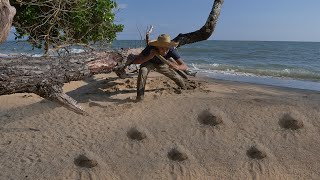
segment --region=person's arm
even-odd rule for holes
[[[174,62],[171,61],[170,63],[171,65],[170,67],[177,70],[181,70],[184,71],[188,69],[187,65],[184,63],[181,57],[177,51],[176,49],[170,49],[170,55],[172,58],[173,59],[176,61]]]
[[[153,48],[151,49],[146,49],[141,52],[133,61],[132,64],[141,64],[150,60],[156,55],[159,53],[154,49]]]
[[[185,64],[181,58],[180,58],[176,60],[175,59],[176,63],[171,63],[174,69],[180,70],[184,71],[188,69],[187,65]]]
[[[174,61],[176,62],[173,62],[171,61],[169,66],[171,66],[169,67],[177,70],[181,70],[184,71],[188,69],[187,65],[185,64],[181,58],[178,59]]]

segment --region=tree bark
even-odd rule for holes
[[[63,84],[72,81],[82,80],[95,74],[115,72],[123,69],[127,61],[131,62],[141,51],[143,49],[128,49],[128,50],[101,52],[96,52],[84,53],[62,57],[24,57],[6,58],[0,60],[0,95],[3,95],[17,93],[34,93],[42,97],[52,101],[55,101],[77,113],[86,114],[77,103],[74,99],[63,93],[62,88]],[[219,16],[222,4],[224,0],[214,0],[213,7],[205,24],[200,30],[186,34],[180,34],[173,40],[180,43],[180,46],[208,39],[212,34]],[[7,30],[12,21],[13,16],[15,13],[15,9],[10,11],[5,12],[1,10],[1,22],[4,22],[5,26],[0,26],[1,38],[7,36],[3,32]],[[8,0],[0,0],[0,5],[6,4],[1,8],[10,9],[10,6]],[[7,21],[2,21],[3,18]]]
[[[13,18],[16,13],[16,9],[12,6],[10,5],[9,0],[0,0],[0,43],[4,42],[7,38],[8,36],[10,31]]]
[[[190,44],[196,42],[206,40],[213,34],[215,27],[219,17],[222,5],[224,1],[225,0],[214,0],[214,3],[212,9],[206,22],[202,28],[196,31],[184,34],[180,34],[172,40],[179,43],[178,47],[186,44]]]
[[[3,95],[17,93],[34,93],[49,100],[58,102],[64,106],[78,113],[85,114],[85,112],[77,104],[75,100],[63,93],[62,88],[63,84],[72,81],[82,80],[96,74],[105,73],[109,73],[123,67],[127,60],[132,61],[141,51],[141,49],[127,49],[129,50],[102,52],[96,52],[84,53],[62,57],[28,57],[24,56],[15,58],[9,58],[1,59],[0,64],[0,95]]]

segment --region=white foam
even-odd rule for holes
[[[259,84],[270,85],[274,86],[285,87],[311,90],[320,91],[320,82],[315,82],[302,80],[298,80],[289,78],[276,77],[268,76],[258,76],[253,74],[247,73],[231,73],[223,71],[198,71],[197,76],[204,76],[209,78],[225,80],[241,82],[245,82]]]

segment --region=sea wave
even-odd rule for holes
[[[317,72],[304,69],[286,68],[283,67],[280,69],[261,68],[257,68],[241,66],[232,65],[224,64],[219,64],[215,63],[211,64],[197,64],[193,63],[189,65],[191,66],[193,70],[199,71],[210,72],[210,71],[223,73],[226,74],[236,75],[249,76],[263,76],[270,77],[287,78],[304,80],[313,81],[320,81],[320,72]]]

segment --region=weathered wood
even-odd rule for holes
[[[180,34],[172,40],[179,43],[178,47],[186,44],[190,44],[196,42],[206,40],[213,34],[215,27],[219,17],[222,5],[224,1],[225,0],[214,0],[214,3],[212,9],[206,22],[204,26],[202,26],[202,28],[196,31],[184,34]]]
[[[150,34],[151,34],[153,30],[153,26],[151,24],[150,27],[148,27],[146,34],[146,45],[149,45]]]
[[[63,57],[29,57],[23,56],[21,57],[1,59],[0,64],[0,95],[3,95],[17,93],[34,93],[44,98],[61,103],[64,106],[73,110],[78,113],[84,113],[72,98],[63,93],[62,88],[63,84],[72,81],[82,80],[96,74],[112,72],[123,66],[127,60],[132,60],[135,56],[141,52],[141,49],[127,49],[129,50],[102,52],[89,52]]]
[[[89,52],[61,57],[26,57],[6,58],[0,60],[0,95],[3,95],[17,93],[34,93],[44,98],[55,101],[72,110],[78,113],[86,114],[77,103],[75,100],[63,93],[62,88],[63,84],[71,81],[82,80],[95,74],[104,73],[109,73],[113,71],[119,71],[123,69],[126,64],[131,64],[126,62],[130,62],[140,53],[142,49],[127,49],[129,50],[102,52]],[[180,43],[180,46],[207,39],[210,37],[213,32],[220,13],[223,0],[214,0],[213,8],[205,25],[200,30],[186,34],[180,34],[173,40]],[[0,20],[6,24],[11,24],[14,13],[8,13],[1,10],[0,18],[9,19],[9,21]],[[1,38],[6,36],[7,34],[3,33],[5,28],[8,27],[0,25]],[[5,3],[9,4],[9,0],[0,0],[0,5]]]
[[[10,31],[13,18],[16,13],[16,9],[12,6],[10,5],[9,0],[0,0],[0,43],[5,41],[6,40],[8,36]]]

